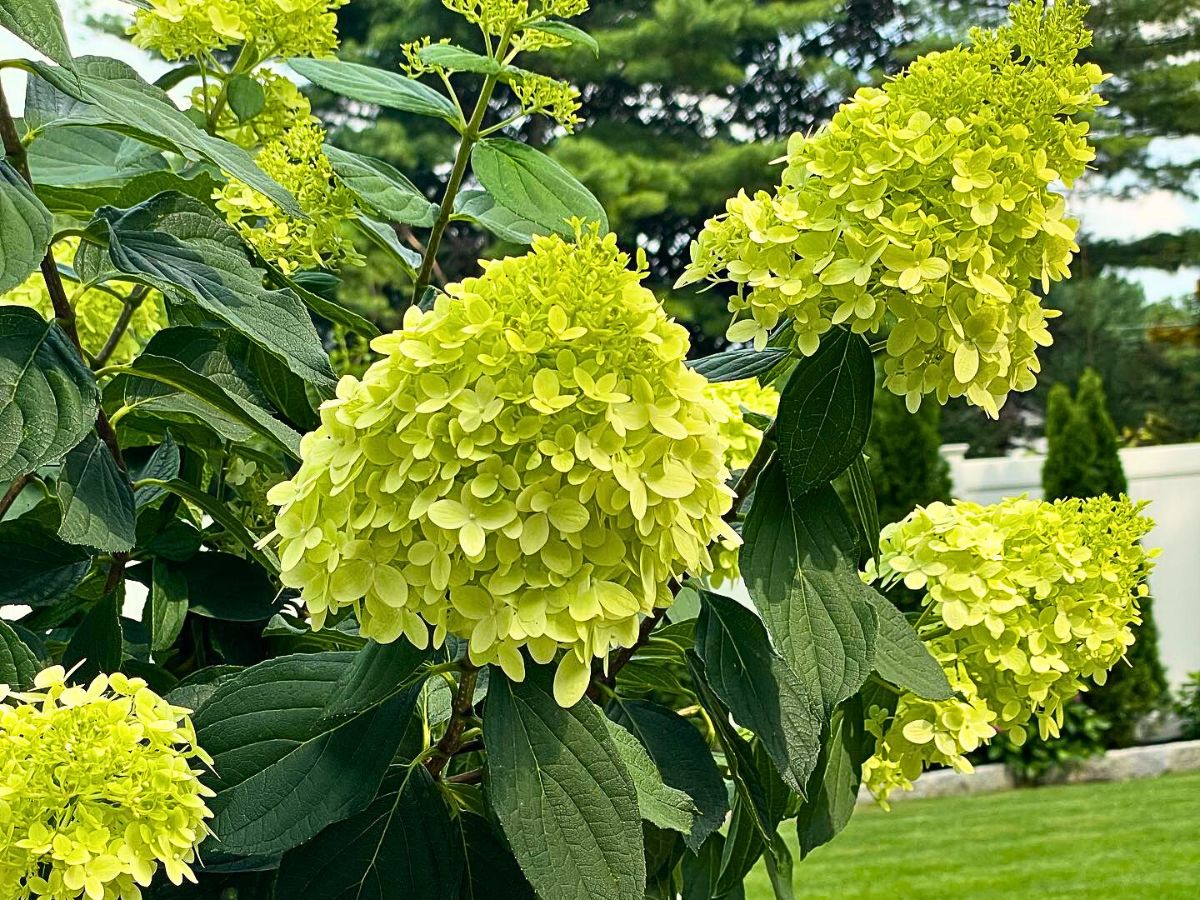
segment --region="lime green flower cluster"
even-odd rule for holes
[[[536,23],[550,17],[571,18],[581,14],[588,9],[588,0],[443,0],[444,6],[480,28],[486,35],[498,37],[510,36],[516,48],[530,51],[549,46],[564,46],[570,43],[554,35],[536,30]]]
[[[227,105],[222,106],[215,125],[215,134],[246,149],[252,149],[281,136],[286,130],[301,124],[318,122],[312,114],[309,101],[288,77],[261,67],[250,76],[262,86],[264,94],[264,106],[254,117],[241,121]],[[218,99],[221,89],[219,85],[209,83],[206,87],[202,85],[194,88],[191,95],[192,106],[197,109],[211,109]]]
[[[580,108],[579,90],[567,82],[536,73],[523,71],[513,76],[508,83],[521,106],[522,113],[526,115],[542,114],[562,125],[566,132],[572,133],[582,120],[577,114]]]
[[[185,709],[172,706],[148,688],[143,680],[118,674],[97,676],[87,687],[68,686],[63,668],[56,666],[39,673],[32,693],[14,693],[0,684],[0,896],[17,899],[35,897],[51,900],[133,900],[141,896],[139,888],[149,886],[160,862],[172,884],[195,879],[189,864],[195,859],[195,846],[209,833],[204,820],[212,816],[204,801],[214,793],[200,782],[191,761],[211,764],[211,759],[195,743],[194,729]]]
[[[708,383],[707,396],[725,413],[718,426],[726,445],[725,464],[733,473],[745,469],[756,456],[764,434],[744,418],[743,410],[773,418],[778,411],[779,395],[774,387],[761,385],[755,377],[736,381]],[[734,581],[740,577],[738,544],[723,542],[713,548],[714,570],[710,580],[715,584]]]
[[[128,31],[137,46],[156,51],[169,60],[210,57],[213,51],[246,45],[259,60],[273,57],[328,56],[337,48],[336,17],[334,11],[349,0],[149,0],[148,8],[139,9]]]
[[[1036,720],[1042,738],[1056,736],[1063,719],[1063,706],[1092,682],[1104,684],[1109,669],[1120,661],[1134,640],[1131,626],[1140,622],[1139,599],[1147,595],[1146,582],[1156,551],[1146,551],[1139,543],[1154,523],[1141,513],[1145,505],[1105,496],[1083,500],[1037,501],[1022,497],[987,506],[964,502],[932,504],[883,529],[878,568],[869,563],[866,577],[890,584],[900,580],[912,590],[925,590],[922,635],[962,698],[937,703],[905,695],[889,725],[878,720],[872,728],[879,740],[877,755],[864,770],[872,790],[882,797],[895,786],[907,787],[923,766],[935,761],[964,768],[958,758],[991,736],[991,729],[1005,729],[1017,745],[1024,741],[1030,720]]]
[[[103,349],[125,307],[125,301],[132,289],[132,285],[115,283],[78,292],[79,283],[64,276],[63,281],[76,313],[76,325],[83,349],[94,357]],[[111,364],[124,364],[132,361],[154,333],[168,324],[160,294],[155,292],[146,296],[135,308],[127,328],[119,339],[108,360]],[[16,305],[34,309],[48,320],[54,317],[53,306],[42,275],[38,270],[22,284],[0,296],[0,305]],[[61,264],[70,266],[78,246],[78,239],[70,238],[54,245],[54,257]]]
[[[686,570],[701,575],[713,569],[708,547],[716,540],[739,541],[722,517],[731,506],[724,442],[716,426],[724,414],[706,395],[706,379],[684,366],[689,337],[643,285],[644,260],[633,270],[612,235],[577,228],[575,244],[556,236],[536,238],[527,256],[483,262],[484,274],[447,287],[430,310],[408,309],[402,329],[371,342],[382,358],[359,379],[347,376],[321,411],[323,425],[301,441],[302,464],[294,479],[272,488],[284,584],[300,589],[317,629],[331,612],[350,606],[364,635],[386,643],[403,635],[419,647],[450,633],[469,639],[470,658],[477,664],[497,662],[514,681],[524,677],[523,647],[535,662],[546,664],[563,648],[554,686],[559,703],[571,706],[587,689],[592,660],[635,642],[641,617],[671,602],[668,580]]]
[[[296,124],[265,144],[255,157],[258,167],[291,192],[310,219],[298,219],[287,215],[269,198],[237,179],[232,179],[214,192],[213,199],[226,218],[261,255],[288,274],[302,267],[331,267],[344,263],[357,264],[362,260],[342,227],[355,216],[355,197],[336,176],[323,150],[325,131],[313,118]]]
[[[924,395],[934,393],[940,402],[962,395],[994,417],[1011,390],[1027,390],[1035,384],[1036,348],[1051,343],[1045,320],[1057,313],[1043,309],[1029,285],[1067,278],[1077,223],[1065,215],[1065,199],[1051,188],[1057,181],[1069,187],[1095,155],[1087,141],[1088,123],[1078,119],[1103,103],[1093,90],[1105,77],[1096,65],[1075,63],[1076,52],[1091,42],[1083,23],[1086,3],[1064,0],[1047,9],[1040,0],[1024,0],[1010,6],[1011,24],[994,32],[972,31],[973,45],[923,57],[882,89],[862,88],[817,135],[792,137],[781,185],[775,193],[740,194],[728,202],[725,214],[710,220],[692,247],[692,261],[680,285],[705,279],[737,285],[729,309],[749,315],[731,324],[729,338],[764,345],[769,331],[786,317],[792,322],[797,350],[811,355],[829,328],[845,323],[857,333],[874,332],[889,324],[885,385],[916,410]]]

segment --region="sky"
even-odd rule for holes
[[[1080,219],[1082,232],[1097,238],[1137,239],[1159,231],[1174,232],[1187,228],[1200,228],[1200,203],[1177,194],[1162,190],[1147,191],[1131,198],[1119,198],[1106,191],[1106,184],[1082,178],[1068,202],[1072,213]],[[84,23],[89,13],[131,15],[133,6],[120,0],[59,0],[73,52],[77,55],[89,54],[110,56],[127,62],[150,81],[168,68],[168,64],[153,58],[121,38],[94,31]],[[1151,269],[1128,270],[1124,274],[1141,283],[1149,301],[1180,297],[1194,292],[1200,279],[1200,267],[1188,267],[1173,273]],[[1159,143],[1153,149],[1162,159],[1191,158],[1200,154],[1200,137]],[[24,73],[4,70],[0,75],[8,99],[15,113],[23,107]],[[26,57],[38,55],[8,33],[0,30],[0,58]]]

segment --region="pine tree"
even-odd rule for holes
[[[1115,497],[1128,491],[1128,485],[1118,451],[1117,431],[1109,412],[1102,380],[1096,371],[1090,368],[1085,371],[1080,380],[1076,401],[1088,422],[1095,444],[1095,454],[1083,485],[1088,496],[1106,494]]]
[[[1048,448],[1042,472],[1043,493],[1046,500],[1088,496],[1085,485],[1096,455],[1096,440],[1085,413],[1071,397],[1070,390],[1060,383],[1052,388],[1047,402],[1046,429]]]

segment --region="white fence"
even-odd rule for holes
[[[1147,546],[1163,548],[1150,581],[1160,642],[1160,654],[1172,686],[1178,686],[1189,672],[1200,670],[1200,443],[1128,448],[1120,452],[1132,499],[1150,501],[1149,513],[1157,524],[1146,539]],[[941,448],[951,467],[955,497],[985,503],[1024,493],[1040,497],[1043,456],[963,459],[963,445],[947,445]]]

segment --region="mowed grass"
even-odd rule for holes
[[[1136,898],[1200,898],[1200,772],[1118,783],[1067,785],[983,795],[900,801],[889,814],[875,807],[859,807],[844,833],[794,867],[796,898],[1037,898],[1095,898],[1101,900]],[[770,900],[774,896],[762,865],[750,874],[745,885],[746,900]],[[794,856],[796,852],[794,825],[783,829]]]

